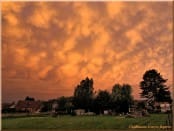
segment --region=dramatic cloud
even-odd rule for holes
[[[172,89],[172,64],[173,60],[172,29],[173,25],[172,20],[172,2],[96,2],[3,2],[2,5],[2,97],[3,101],[11,101],[21,99],[29,95],[39,99],[44,99],[55,98],[63,95],[68,96],[72,95],[75,87],[80,81],[88,76],[94,78],[94,86],[95,90],[102,89],[106,89],[110,91],[112,87],[115,83],[127,83],[132,85],[133,89],[133,94],[135,98],[139,98],[140,89],[139,84],[145,71],[154,68],[160,72],[164,78],[168,79],[168,84]]]

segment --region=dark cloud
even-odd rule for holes
[[[144,72],[149,69],[156,68],[164,77],[168,79],[168,84],[171,85],[172,79],[172,40],[172,2],[91,2],[23,2],[19,3],[15,2],[3,2],[2,7],[2,86],[3,100],[7,101],[24,97],[26,95],[33,95],[38,98],[45,99],[55,97],[62,95],[71,95],[75,87],[79,81],[87,76],[92,77],[95,81],[95,89],[110,89],[116,83],[128,83],[133,85],[135,97],[138,97],[139,88],[138,86]],[[10,91],[15,88],[15,93]],[[23,93],[20,92],[23,88]],[[12,96],[7,98],[8,95]]]

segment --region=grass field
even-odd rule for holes
[[[32,117],[12,118],[3,118],[2,121],[2,129],[64,129],[79,130],[84,129],[88,130],[95,129],[93,130],[100,129],[129,129],[130,124],[131,125],[148,126],[146,125],[154,126],[158,126],[162,125],[165,126],[166,124],[167,115],[165,114],[154,114],[149,117],[135,118],[128,118],[112,116],[59,116],[55,118],[49,116],[45,117]]]

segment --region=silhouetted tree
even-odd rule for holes
[[[35,101],[35,99],[31,97],[27,96],[25,99],[25,101]]]
[[[56,99],[51,99],[47,101],[43,101],[42,103],[43,105],[41,109],[41,112],[48,112],[52,111],[53,102],[54,103],[58,102],[58,100]]]
[[[58,109],[59,110],[66,110],[65,106],[67,101],[67,99],[63,96],[59,98],[58,101],[58,106],[59,104]]]
[[[127,113],[129,109],[129,106],[132,104],[133,98],[131,95],[132,93],[132,87],[130,85],[126,84],[121,85],[119,84],[115,84],[112,89],[111,97],[112,105],[112,110],[118,113],[123,112]]]
[[[119,84],[115,84],[112,89],[111,98],[112,104],[111,102],[112,106],[111,106],[113,111],[118,112],[120,111],[120,106],[122,97],[121,94],[121,85]]]
[[[91,109],[93,97],[93,79],[89,79],[88,76],[86,79],[81,81],[79,85],[77,85],[77,87],[75,89],[74,94],[74,98],[73,103],[76,109],[77,108],[81,108],[87,110]]]
[[[70,97],[65,97],[63,96],[59,98],[58,101],[58,105],[59,105],[58,109],[59,111],[63,111],[69,114],[70,114],[73,108],[72,99],[74,98]]]
[[[73,102],[73,97],[68,97],[66,98],[67,100],[65,106],[65,108],[68,114],[71,114],[74,108],[74,106],[72,102]]]
[[[102,113],[103,113],[104,110],[109,109],[110,109],[111,104],[110,103],[110,99],[111,101],[110,97],[111,99],[110,94],[107,90],[101,91],[103,90],[99,90],[99,91],[96,97],[95,102],[95,103],[97,107],[99,112]]]
[[[126,113],[129,111],[129,108],[133,101],[133,98],[131,94],[132,94],[132,87],[128,84],[123,84],[122,88],[121,89],[121,96],[122,100],[121,98],[121,104],[120,111]]]
[[[165,84],[167,81],[167,79],[165,79],[160,75],[162,74],[158,73],[155,69],[150,70],[146,71],[144,75],[143,76],[143,81],[140,82],[140,88],[142,89],[141,96],[142,97],[149,99],[149,95],[151,92],[153,99],[154,97],[154,101],[161,102],[171,102],[171,98],[170,93],[168,89],[170,88],[165,85]]]

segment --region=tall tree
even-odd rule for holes
[[[112,103],[111,101],[112,106],[113,107],[111,107],[113,111],[118,112],[120,112],[120,105],[122,97],[121,94],[121,90],[122,86],[119,84],[115,84],[112,89],[111,98]]]
[[[67,102],[67,98],[63,96],[59,98],[58,101],[58,106],[59,104],[58,109],[61,110],[66,110],[65,106]]]
[[[132,87],[130,85],[126,84],[121,85],[119,84],[115,84],[112,89],[111,99],[112,101],[112,109],[116,112],[126,112],[124,113],[128,112],[129,108],[129,107],[132,103],[133,97],[131,96],[132,92]]]
[[[111,105],[110,104],[110,97],[111,99],[110,94],[107,90],[101,91],[103,90],[99,90],[99,91],[96,97],[95,102],[95,103],[98,108],[100,113],[103,113],[104,110],[109,109]]]
[[[90,109],[92,105],[93,95],[93,89],[94,91],[93,84],[93,79],[89,79],[88,76],[86,79],[81,81],[79,85],[77,85],[76,89],[75,87],[74,95],[74,99],[73,103],[76,109],[77,108],[81,108],[87,110],[89,110]]]
[[[66,113],[70,114],[73,108],[72,99],[74,98],[70,97],[65,97],[63,96],[59,98],[58,101],[58,110],[61,111],[66,111]]]
[[[167,81],[167,79],[164,79],[161,75],[161,74],[156,71],[158,70],[152,69],[147,71],[146,71],[144,75],[143,76],[143,81],[140,82],[140,88],[142,89],[141,96],[141,97],[154,100],[154,101],[161,102],[171,102],[171,98],[170,93],[168,89],[170,88],[165,84]],[[149,96],[150,94],[150,98]]]
[[[120,110],[125,113],[127,113],[129,110],[130,105],[132,104],[133,98],[131,94],[132,94],[132,87],[128,84],[123,84],[121,91],[121,97],[122,95],[121,104]]]
[[[131,102],[133,98],[132,99],[131,93],[132,95],[132,87],[128,84],[123,84],[121,91],[121,94],[123,99],[127,99],[129,103]]]

